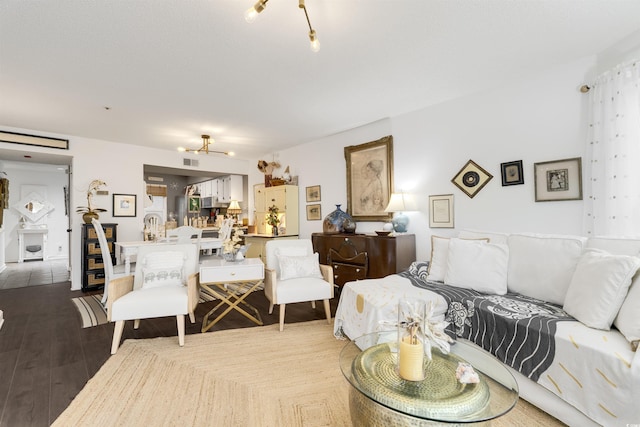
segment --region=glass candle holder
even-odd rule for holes
[[[424,301],[420,300],[410,300],[400,299],[398,307],[398,372],[401,378],[410,381],[422,381],[425,377],[425,363],[424,336],[423,332],[426,309],[426,305]]]

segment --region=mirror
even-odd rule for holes
[[[12,207],[28,220],[32,222],[36,222],[55,208],[51,203],[47,201],[39,194],[35,192],[31,192],[25,197],[14,205]]]

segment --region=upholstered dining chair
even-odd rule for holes
[[[266,260],[264,291],[269,303],[269,315],[273,312],[274,305],[279,305],[279,329],[283,332],[286,304],[310,301],[313,309],[317,300],[323,300],[327,321],[331,324],[331,316],[329,300],[334,297],[334,285],[332,267],[319,264],[318,254],[313,252],[312,241],[308,239],[293,240],[289,239],[269,240],[265,246]]]
[[[186,244],[160,245],[142,247],[138,250],[135,274],[111,280],[109,284],[109,297],[107,301],[107,319],[115,323],[111,350],[111,354],[117,353],[126,320],[134,320],[134,329],[138,329],[140,319],[145,319],[170,316],[176,316],[179,345],[184,346],[185,326],[185,315],[189,315],[191,323],[195,323],[195,310],[199,299],[198,278],[199,270],[197,246],[193,243]]]
[[[125,275],[125,264],[113,265],[112,257],[108,242],[106,238],[104,230],[99,220],[92,218],[92,224],[95,230],[99,243],[104,267],[105,279],[104,289],[102,303],[106,304],[108,297],[108,285],[111,280]],[[135,264],[131,264],[131,268],[133,268]]]

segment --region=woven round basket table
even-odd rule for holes
[[[350,390],[350,409],[353,426],[381,426],[488,425],[489,420],[509,411],[517,400],[517,386],[512,376],[507,376],[508,388],[503,387],[477,369],[480,380],[478,384],[461,384],[456,377],[456,370],[459,362],[470,363],[467,359],[454,353],[444,354],[437,350],[432,351],[432,360],[425,359],[426,379],[419,381],[407,381],[399,376],[397,365],[397,341],[381,342],[378,335],[373,333],[371,337],[365,336],[347,345],[342,353],[340,362],[343,373],[352,386]],[[507,399],[500,399],[500,405],[492,401],[492,386],[499,396],[506,395]],[[505,367],[495,361],[495,368],[507,372]]]

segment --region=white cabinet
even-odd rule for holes
[[[266,222],[269,207],[274,205],[278,207],[281,218],[280,228],[285,230],[283,235],[298,235],[299,229],[298,186],[286,185],[264,188],[266,187],[257,184],[254,188],[255,214],[254,222],[257,234],[272,234],[272,229]]]
[[[243,202],[243,177],[239,175],[229,175],[217,179],[217,197],[219,202],[224,203],[228,203],[232,200],[236,200],[239,202]]]
[[[212,197],[213,194],[212,189],[212,181],[210,180],[204,182],[200,184],[200,190],[201,196],[202,198],[207,197]]]

